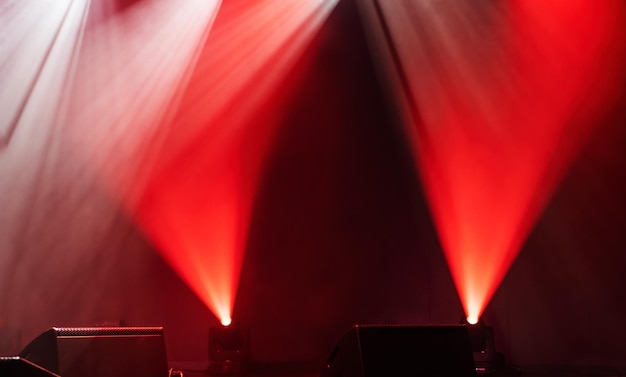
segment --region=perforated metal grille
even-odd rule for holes
[[[79,327],[59,328],[55,327],[53,329],[58,336],[85,336],[130,335],[163,335],[163,327]]]

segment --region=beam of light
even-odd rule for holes
[[[0,6],[0,86],[0,153],[2,160],[0,167],[0,191],[4,197],[0,210],[5,219],[13,219],[1,225],[0,238],[8,241],[20,228],[20,215],[30,210],[32,195],[40,187],[34,187],[42,161],[32,156],[44,156],[50,141],[54,134],[55,121],[67,78],[70,74],[69,66],[73,58],[75,45],[79,42],[86,17],[87,1],[24,1],[3,2]],[[13,304],[14,300],[36,305],[26,299],[16,297],[31,288],[34,274],[45,255],[35,254],[17,246],[13,251],[10,241],[0,257],[0,310],[17,323],[24,317]]]
[[[150,138],[169,113],[169,105],[176,102],[181,87],[185,83],[217,11],[218,1],[200,0],[123,1],[129,5],[122,10],[102,5],[119,4],[119,0],[44,0],[4,1],[0,6],[0,79],[0,95],[1,121],[15,119],[15,125],[1,135],[8,142],[0,146],[3,162],[0,166],[0,189],[7,198],[1,205],[6,219],[17,219],[14,231],[3,226],[2,232],[16,238],[14,252],[1,258],[0,275],[4,294],[0,303],[19,322],[27,322],[23,314],[9,305],[21,288],[32,286],[33,274],[43,274],[62,287],[67,281],[57,276],[58,271],[73,272],[80,278],[94,255],[116,241],[88,238],[104,236],[112,223],[120,224],[116,213],[94,210],[106,200],[98,200],[98,194],[107,189],[126,204],[128,192],[134,192],[134,178],[141,178],[144,167],[139,165],[138,157],[150,150]],[[74,294],[84,288],[80,281],[68,285],[62,296],[43,301],[65,303],[76,298]],[[66,236],[52,231],[59,225],[45,223],[58,214],[62,223],[74,225]],[[40,295],[35,294],[26,299],[34,306],[41,305]],[[87,304],[79,310],[84,315],[94,310]],[[45,235],[36,241],[29,239],[32,234]],[[47,203],[42,211],[32,211],[43,202]],[[113,266],[100,266],[99,275]],[[70,254],[64,245],[75,245]],[[62,189],[68,197],[56,196]],[[41,231],[43,222],[51,229]],[[78,218],[90,220],[79,224]],[[56,294],[60,290],[56,288],[49,293]],[[69,316],[82,317],[74,312]]]
[[[399,79],[395,82],[405,96],[404,108],[409,119],[407,131],[446,258],[469,323],[477,321],[515,258],[540,213],[581,146],[589,136],[603,111],[615,95],[623,61],[625,13],[624,3],[620,1],[587,2],[583,1],[530,1],[500,2],[409,1],[401,2],[376,1],[373,12],[383,19]]]
[[[66,77],[67,64],[56,64],[68,56],[67,51],[63,46],[73,46],[71,39],[78,35],[75,25],[81,25],[83,14],[79,8],[85,8],[84,2],[67,0],[65,1],[34,1],[4,2],[0,7],[0,81],[2,85],[0,89],[0,147],[7,146],[34,90],[36,85],[52,85],[49,78],[41,76],[44,71],[54,69],[59,77]],[[58,97],[59,87],[49,89],[50,94],[58,93],[53,98]]]
[[[164,258],[224,325],[229,323],[232,317],[246,243],[251,212],[256,189],[266,156],[271,146],[281,105],[276,93],[285,83],[287,76],[337,1],[314,0],[304,1],[264,0],[254,1],[234,0],[223,3],[176,113],[171,120],[171,131],[163,135],[160,152],[152,162],[154,171],[145,183],[143,194],[138,203],[137,219],[150,239],[154,241]]]
[[[116,7],[117,1],[103,0],[91,7],[82,42],[77,49],[72,69],[72,76],[68,82],[59,121],[65,134],[65,143],[69,151],[77,151],[88,169],[96,172],[111,192],[118,197],[130,208],[130,198],[140,190],[142,179],[149,169],[144,157],[153,151],[153,140],[165,126],[190,76],[201,48],[210,30],[219,5],[219,1],[192,0],[134,1],[121,10]]]
[[[155,150],[153,140],[162,128],[168,128],[167,122],[188,80],[218,10],[219,1],[197,0],[134,1],[122,10],[110,5],[119,2],[102,0],[92,3],[85,15],[84,26],[77,43],[70,45],[71,51],[64,67],[68,72],[58,92],[43,91],[48,101],[56,104],[57,110],[48,116],[55,121],[54,130],[55,148],[61,148],[62,155],[72,160],[71,169],[61,170],[60,174],[72,173],[83,177],[75,185],[93,185],[94,181],[110,192],[112,197],[119,200],[125,210],[132,214],[134,199],[141,188],[142,179],[150,168],[146,157]],[[80,255],[55,257],[59,264],[74,266],[81,261]],[[101,219],[102,226],[106,226],[106,219]],[[73,3],[90,3],[77,0]],[[91,186],[82,189],[92,191]]]

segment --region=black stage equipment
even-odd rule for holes
[[[504,367],[504,358],[503,354],[496,352],[493,327],[486,325],[482,318],[475,324],[469,324],[463,317],[460,323],[464,324],[467,326],[472,346],[473,356],[475,363],[477,375],[487,375],[494,374]]]
[[[228,326],[214,326],[209,329],[209,373],[216,374],[240,374],[246,372],[247,366],[249,359],[249,333],[247,329],[234,325]]]
[[[0,357],[0,376],[5,377],[61,377],[29,361],[19,357]]]
[[[461,325],[431,326],[357,325],[350,329],[343,337],[331,353],[320,377],[413,377],[417,376],[430,377],[472,377],[476,375],[470,340],[466,326]]]
[[[53,328],[38,336],[25,347],[19,356],[37,365],[63,377],[168,377],[168,368],[163,331],[162,327],[88,327],[86,328]]]

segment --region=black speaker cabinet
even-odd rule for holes
[[[162,327],[94,327],[92,328],[53,328],[41,334],[24,348],[19,356],[29,361],[63,377],[168,377],[168,368]]]
[[[0,357],[0,376],[5,377],[59,377],[58,375],[51,372],[29,361],[19,357]]]
[[[443,326],[401,326],[368,325],[364,326],[355,326],[346,333],[331,353],[321,373],[321,377],[452,377],[472,377],[476,376],[471,343],[466,326],[461,325]]]

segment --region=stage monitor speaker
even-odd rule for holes
[[[39,335],[24,348],[19,356],[34,363],[63,377],[168,377],[168,368],[162,327],[90,327],[88,328],[53,328]]]
[[[366,325],[364,326],[355,326],[346,333],[331,353],[320,377],[323,377],[469,377],[476,376],[470,339],[466,327],[462,325],[440,326],[408,326]]]
[[[58,375],[51,372],[29,361],[19,357],[0,357],[0,376],[5,377],[59,377]]]

